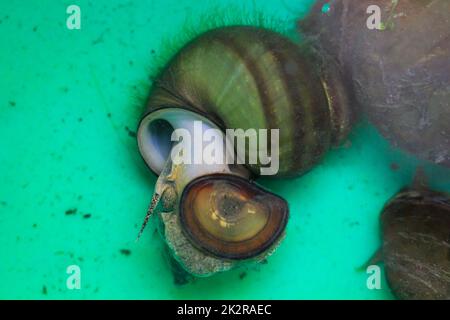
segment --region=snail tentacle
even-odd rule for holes
[[[137,242],[140,238],[150,218],[153,214],[155,210],[156,206],[157,207],[160,200],[160,195],[156,193],[153,196],[149,207],[138,235],[136,240]]]

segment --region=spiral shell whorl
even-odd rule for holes
[[[316,163],[334,141],[334,128],[342,126],[332,124],[329,99],[317,69],[300,47],[287,38],[270,30],[255,27],[237,26],[214,29],[193,40],[174,57],[156,81],[148,103],[147,115],[154,110],[169,107],[175,107],[189,109],[204,115],[223,129],[280,129],[279,153],[280,165],[278,176],[291,176],[303,173]],[[259,165],[252,165],[250,169],[256,173]]]

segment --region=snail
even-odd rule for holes
[[[174,151],[184,139],[174,138],[174,133],[182,131],[195,135],[198,130],[202,136],[212,129],[223,133],[210,141],[219,151],[218,159],[224,159],[236,153],[236,149],[227,147],[228,138],[225,133],[230,129],[257,130],[279,130],[269,140],[276,136],[279,140],[275,149],[271,143],[259,140],[256,146],[247,145],[241,155],[243,159],[249,158],[253,152],[265,151],[273,159],[280,159],[273,177],[282,178],[301,175],[314,166],[331,146],[339,144],[349,132],[353,118],[344,84],[333,68],[324,72],[302,47],[280,33],[265,28],[238,25],[215,28],[200,35],[189,42],[171,59],[154,83],[137,132],[139,150],[148,167],[159,176],[150,208],[141,229],[141,233],[152,214],[157,212],[163,237],[174,258],[186,272],[195,276],[207,276],[249,263],[262,261],[272,254],[284,237],[289,214],[288,204],[284,199],[264,189],[253,181],[266,166],[262,161],[229,164],[225,162],[179,163],[173,160]]]
[[[395,146],[424,160],[448,167],[450,166],[450,72],[450,2],[446,0],[403,1],[399,0],[361,0],[357,1],[343,0],[326,1],[320,0],[315,4],[308,18],[299,22],[300,29],[319,54],[335,64],[350,85],[348,90],[354,96],[356,103],[374,126]]]
[[[381,260],[384,262],[387,281],[394,295],[401,299],[450,299],[450,194],[430,190],[424,181],[423,174],[420,170],[412,187],[405,188],[392,198],[385,206],[381,215],[381,228],[383,236],[382,248],[372,260],[371,265]]]

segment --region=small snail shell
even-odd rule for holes
[[[414,188],[402,191],[389,201],[383,210],[381,218],[383,237],[382,256],[385,266],[386,277],[390,287],[395,296],[401,299],[450,299],[450,195],[433,191],[423,188]]]
[[[450,167],[450,72],[450,0],[419,1],[365,0],[352,1],[342,0],[329,1],[319,0],[315,5],[309,17],[300,23],[301,29],[316,47],[319,54],[328,57],[337,64],[350,85],[348,89],[355,97],[357,104],[364,112],[372,124],[395,146],[431,162]],[[377,18],[376,14],[366,12],[373,4],[380,9],[381,19],[378,26],[381,30],[369,28],[370,22]],[[326,3],[328,5],[326,14],[321,10]]]

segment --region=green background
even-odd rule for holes
[[[345,145],[329,152],[323,161],[304,177],[288,180],[261,179],[261,183],[287,199],[292,213],[284,243],[265,265],[228,272],[181,286],[175,285],[168,263],[163,254],[163,242],[155,231],[155,223],[148,228],[139,242],[134,242],[152,194],[155,177],[148,171],[140,157],[134,134],[140,114],[143,110],[142,92],[148,89],[150,70],[160,67],[157,63],[164,50],[164,41],[179,36],[187,20],[195,21],[200,15],[217,20],[222,15],[239,14],[228,8],[229,3],[251,9],[256,7],[267,16],[281,17],[286,28],[294,28],[296,20],[306,13],[313,1],[289,0],[240,1],[222,0],[96,1],[0,0],[0,298],[5,299],[254,299],[312,299],[321,298],[344,299],[392,299],[384,279],[381,290],[368,290],[366,286],[367,273],[359,270],[380,244],[378,225],[379,213],[384,203],[403,186],[410,182],[418,162],[393,149],[369,125],[362,123],[356,126]],[[428,166],[427,171],[434,187],[450,190],[448,170]],[[66,25],[66,9],[71,3],[81,6],[81,30],[67,30]],[[81,290],[69,290],[66,286],[66,267],[74,264],[81,267]]]

